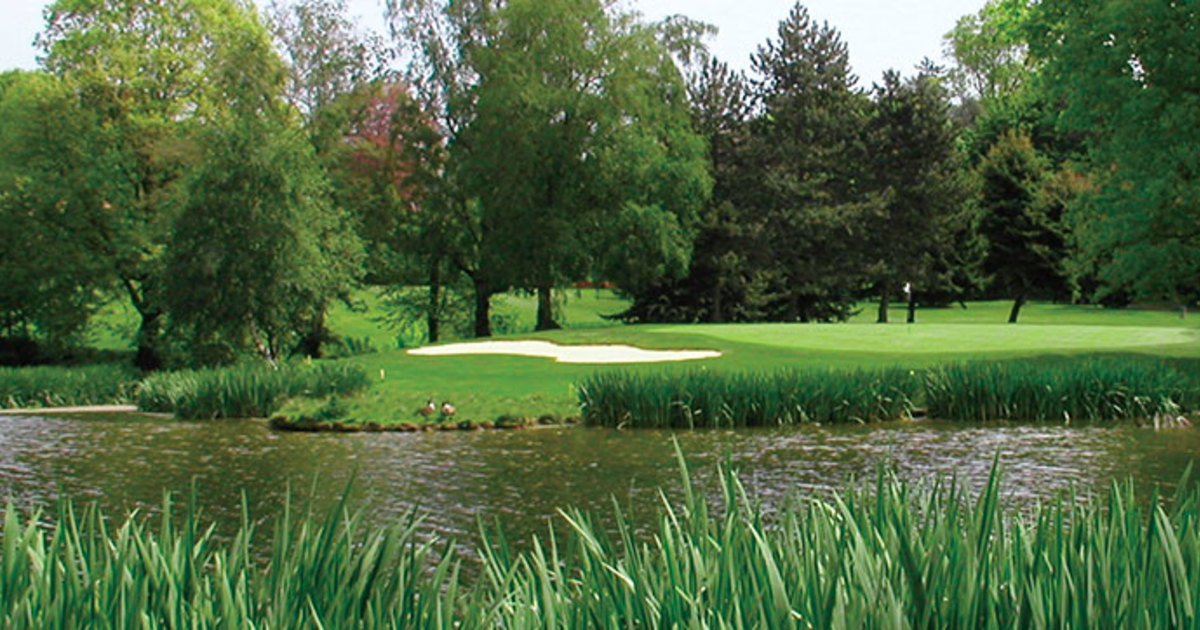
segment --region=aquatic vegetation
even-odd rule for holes
[[[723,372],[700,370],[685,372],[640,373],[617,371],[601,372],[586,379],[578,386],[580,406],[585,423],[606,426],[668,427],[675,428],[771,426],[804,423],[869,422],[891,420],[909,416],[922,382],[910,370],[886,369],[844,371],[783,369],[772,372]]]
[[[362,391],[369,385],[369,379],[361,367],[340,361],[286,363],[277,369],[263,364],[244,364],[225,368],[157,373],[148,377],[138,384],[135,394],[138,406],[144,411],[172,412],[178,417],[188,419],[266,417],[275,412],[286,398],[301,396],[318,398],[336,395],[347,395]]]
[[[138,372],[131,367],[117,364],[73,367],[0,367],[0,407],[11,408],[114,404],[127,402],[138,378]]]
[[[423,537],[421,520],[413,515],[381,530],[366,531],[343,502],[323,517],[284,508],[263,562],[249,514],[229,542],[219,542],[193,511],[174,517],[168,498],[159,527],[135,516],[113,527],[90,509],[79,515],[67,502],[52,527],[42,526],[38,513],[23,519],[10,505],[5,516],[0,554],[0,624],[7,628],[77,627],[444,628],[667,628],[671,627],[822,628],[1196,627],[1200,602],[1200,489],[1185,476],[1170,502],[1135,496],[1131,485],[1113,484],[1106,501],[1068,495],[1028,513],[1005,508],[998,465],[977,495],[954,483],[908,484],[881,470],[875,483],[828,496],[797,498],[768,512],[745,489],[735,471],[723,470],[715,504],[693,486],[681,454],[682,500],[666,499],[651,520],[638,524],[618,513],[614,531],[601,530],[583,511],[562,509],[561,526],[517,549],[499,532],[482,534],[479,563],[469,580],[459,575],[466,561],[451,544]]]
[[[1151,421],[1156,417],[1176,417],[1184,409],[1193,409],[1196,402],[1196,382],[1183,372],[1162,361],[1109,359],[1077,362],[978,362],[936,367],[925,370],[925,400],[931,416],[945,419],[982,421],[1008,419],[1027,421],[1103,421],[1118,420]]]
[[[1141,359],[1109,359],[1080,361],[1020,361],[963,363],[915,370],[893,369],[841,371],[823,370],[730,373],[704,370],[685,373],[603,372],[587,378],[579,386],[579,399],[585,422],[607,426],[691,428],[886,421],[910,417],[916,407],[923,407],[927,417],[955,421],[1130,421],[1175,423],[1182,413],[1195,409],[1199,399],[1196,380],[1166,362]]]

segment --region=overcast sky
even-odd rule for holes
[[[814,19],[828,22],[840,30],[844,40],[849,46],[851,61],[861,85],[868,86],[879,79],[884,70],[893,68],[908,74],[925,57],[941,60],[942,38],[960,16],[978,11],[986,0],[810,0],[805,3]],[[774,35],[777,26],[794,4],[794,0],[626,0],[651,20],[674,14],[682,14],[716,25],[720,33],[708,43],[714,54],[737,68],[748,69],[750,55],[758,45]],[[41,12],[46,3],[39,0],[0,0],[0,69],[36,67],[36,53],[31,42],[42,27]],[[357,15],[365,26],[383,31],[382,0],[349,0],[351,13]]]

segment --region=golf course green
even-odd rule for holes
[[[416,411],[429,401],[450,401],[457,409],[457,418],[486,421],[505,415],[528,417],[578,415],[576,384],[593,373],[609,370],[651,373],[698,370],[768,371],[780,368],[916,368],[963,361],[1024,359],[1057,360],[1126,355],[1186,361],[1200,356],[1200,322],[1166,309],[1105,309],[1100,307],[1038,303],[1028,305],[1019,324],[1006,324],[1007,302],[981,302],[941,309],[921,309],[916,324],[876,324],[865,311],[844,324],[737,324],[621,325],[602,319],[601,315],[619,312],[624,303],[610,294],[587,291],[567,296],[567,328],[558,331],[528,332],[497,336],[493,340],[539,339],[561,344],[624,344],[647,349],[716,350],[720,358],[684,362],[590,365],[557,363],[549,358],[497,355],[413,356],[395,343],[396,333],[388,328],[376,310],[334,312],[330,319],[337,334],[368,339],[376,350],[346,359],[366,370],[374,382],[367,392],[349,402],[350,417],[361,422],[394,423],[421,422]],[[516,301],[504,303],[520,326],[531,328],[532,305]],[[300,414],[321,401],[299,401],[285,408],[285,413]]]

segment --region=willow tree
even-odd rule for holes
[[[506,284],[533,290],[538,295],[537,329],[555,328],[550,291],[559,283],[584,276],[592,266],[602,265],[615,280],[632,290],[666,274],[683,274],[690,256],[691,225],[711,186],[705,165],[703,140],[691,129],[685,85],[668,50],[658,42],[656,30],[595,0],[512,0],[486,17],[483,44],[468,50],[468,61],[478,79],[472,89],[474,117],[458,145],[470,195],[476,199],[488,228],[484,250],[488,253],[493,275]]]

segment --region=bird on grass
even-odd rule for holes
[[[455,406],[448,401],[444,401],[441,406],[440,411],[443,419],[453,417],[456,413],[457,410]]]
[[[433,399],[429,399],[425,405],[417,410],[416,414],[421,416],[427,418],[433,415],[437,409]]]

